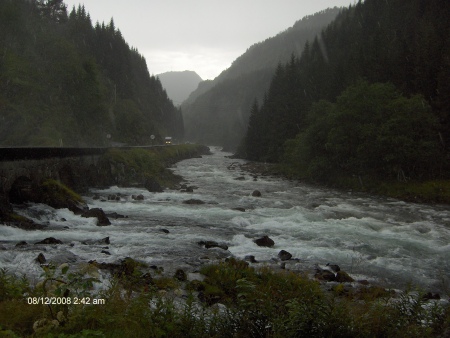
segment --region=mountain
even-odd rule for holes
[[[450,21],[450,3],[446,0],[389,0],[364,0],[345,10],[313,41],[307,45],[299,58],[294,57],[287,63],[278,67],[263,103],[253,105],[245,139],[239,150],[239,155],[251,160],[283,163],[295,176],[335,185],[352,182],[358,187],[379,181],[402,182],[446,179],[450,172],[450,81]]]
[[[197,87],[202,80],[200,76],[196,72],[187,70],[185,71],[173,71],[160,74],[156,75],[159,79],[163,87],[166,91],[168,96],[173,102],[177,106],[182,104]]]
[[[111,18],[109,24],[97,24],[93,27],[89,14],[80,6],[68,13],[62,0],[42,1],[16,0],[12,1],[0,1],[0,48],[2,55],[0,62],[0,146],[105,146],[115,142],[133,145],[150,144],[152,134],[161,142],[166,134],[179,139],[183,134],[183,122],[181,113],[168,98],[158,78],[149,75],[145,59],[135,48],[130,48]]]
[[[307,41],[312,41],[316,35],[338,15],[340,8],[331,8],[306,17],[298,21],[291,27],[275,36],[253,45],[242,55],[234,61],[230,67],[213,80],[202,82],[198,87],[181,106],[185,125],[185,133],[186,139],[203,143],[221,145],[231,149],[236,148],[246,131],[251,106],[255,99],[262,101],[265,93],[268,89],[271,80],[279,63],[283,63],[289,60],[292,55],[300,55]]]

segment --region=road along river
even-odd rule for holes
[[[68,261],[73,264],[83,261],[115,262],[127,256],[152,265],[162,266],[168,274],[180,267],[192,272],[202,264],[231,255],[244,259],[248,255],[254,255],[259,262],[274,262],[280,250],[288,250],[296,260],[289,260],[285,267],[296,270],[309,269],[316,264],[336,263],[355,278],[404,289],[409,283],[434,292],[445,292],[450,286],[450,211],[448,206],[413,204],[393,199],[320,188],[273,177],[258,177],[256,181],[251,174],[240,170],[245,161],[227,158],[228,154],[212,147],[213,154],[177,163],[172,170],[186,179],[186,185],[195,187],[192,193],[170,190],[160,193],[151,193],[143,189],[112,187],[102,190],[93,190],[85,198],[91,208],[98,207],[109,213],[115,212],[129,217],[115,219],[111,218],[112,226],[97,227],[95,218],[88,219],[77,216],[66,209],[58,210],[37,203],[16,211],[48,226],[45,230],[27,231],[0,224],[0,266],[16,273],[24,273],[30,276],[39,276],[42,271],[34,259],[42,252],[48,260],[56,262]],[[256,246],[254,240],[265,235],[273,239],[275,244],[272,248]],[[207,249],[197,243],[210,240],[228,245],[228,251],[220,248]],[[47,237],[53,237],[63,241],[58,245],[31,245]],[[112,193],[121,197],[119,201],[106,200]],[[189,199],[200,200],[205,204],[185,204]],[[94,242],[109,236],[110,244]],[[144,195],[144,200],[133,200],[131,195]],[[260,190],[262,197],[252,197],[253,190]],[[16,246],[19,241],[26,241],[30,245]]]

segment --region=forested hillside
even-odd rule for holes
[[[368,179],[418,180],[444,178],[449,176],[450,116],[450,3],[446,0],[366,0],[346,9],[323,32],[320,37],[307,44],[301,56],[278,68],[262,105],[253,104],[247,135],[238,153],[245,158],[262,161],[283,162],[298,176],[333,183],[339,177],[357,177],[362,185]]]
[[[145,60],[136,50],[127,44],[112,19],[109,24],[97,23],[94,27],[84,6],[68,12],[62,0],[0,0],[0,145],[7,146],[99,146],[117,142],[131,144],[146,144],[150,142],[150,137],[153,133],[160,139],[167,135],[178,137],[183,134],[183,123],[180,111],[174,107],[157,78],[150,76]]]
[[[216,79],[202,83],[199,87],[182,106],[183,115],[185,122],[186,138],[208,144],[215,144],[224,146],[230,149],[235,149],[245,134],[249,116],[249,111],[255,97],[261,100],[268,88],[278,64],[287,62],[292,55],[300,55],[306,42],[313,39],[322,29],[334,19],[339,12],[338,8],[326,10],[304,18],[296,23],[290,28],[274,37],[253,45],[242,55],[234,61],[231,67],[221,73]]]

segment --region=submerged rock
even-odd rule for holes
[[[262,195],[260,191],[258,190],[254,190],[252,194],[253,197],[261,197]]]
[[[218,242],[212,241],[201,241],[197,243],[202,246],[203,246],[207,249],[212,248],[216,248],[214,247],[220,248],[224,250],[228,250],[228,246],[227,245],[222,243],[220,245]]]
[[[199,205],[205,204],[205,202],[201,200],[195,199],[191,199],[183,201],[184,204]]]
[[[44,255],[41,253],[40,253],[35,260],[37,262],[42,265],[43,264],[47,263],[46,262],[46,259]]]
[[[267,247],[273,247],[274,245],[275,244],[273,240],[266,235],[258,239],[254,240],[254,241],[258,246]]]
[[[64,243],[60,240],[54,238],[54,237],[51,237],[47,238],[39,242],[35,243],[36,244],[60,244]]]

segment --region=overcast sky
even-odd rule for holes
[[[330,7],[347,7],[355,0],[126,0],[65,0],[69,13],[74,5],[84,4],[86,11],[90,14],[93,25],[98,21],[108,23],[112,17],[116,26],[130,46],[135,47],[146,59],[150,74],[156,75],[164,72],[190,70],[196,71],[203,79],[213,79],[232,64],[234,60],[245,52],[252,44],[262,41],[283,31],[305,16]]]

